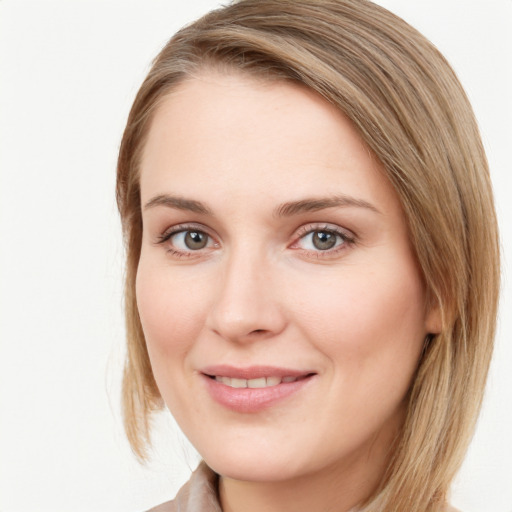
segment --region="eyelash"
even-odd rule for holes
[[[194,232],[202,233],[212,240],[214,239],[203,227],[192,224],[183,224],[174,226],[157,237],[157,244],[162,245],[169,241],[174,236],[181,233]],[[172,247],[167,247],[167,253],[177,258],[193,258],[201,255],[201,250],[195,250],[186,251],[178,250]],[[216,242],[215,245],[219,245]]]
[[[307,256],[319,258],[327,258],[336,257],[339,253],[348,249],[348,248],[356,243],[356,236],[351,232],[334,225],[326,224],[311,223],[301,227],[297,230],[295,240],[290,247],[295,250],[299,250],[301,248],[295,248],[300,240],[302,240],[307,236],[314,233],[326,233],[333,234],[341,240],[341,243],[333,248],[326,250],[305,250]]]
[[[328,224],[318,224],[310,223],[299,228],[295,235],[295,240],[289,247],[294,250],[300,250],[297,244],[307,236],[314,233],[326,233],[333,234],[342,241],[332,249],[322,250],[304,250],[306,256],[319,258],[325,258],[334,257],[352,245],[356,243],[356,236],[351,232],[342,229],[337,226]],[[202,233],[210,239],[214,241],[214,246],[218,246],[213,237],[201,226],[188,224],[182,224],[173,227],[157,237],[157,245],[163,245],[167,242],[174,236],[181,233],[185,233],[189,231]],[[176,249],[172,247],[167,247],[167,253],[177,258],[191,258],[198,257],[204,254],[201,249],[185,251]]]

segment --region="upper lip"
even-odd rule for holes
[[[204,367],[200,371],[204,374],[210,376],[218,376],[250,380],[265,377],[298,377],[305,376],[316,373],[308,370],[291,369],[289,368],[270,366],[258,366],[238,367],[227,365],[216,365]]]

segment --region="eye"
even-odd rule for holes
[[[302,239],[302,243],[307,246],[306,248],[310,250],[315,249],[322,251],[328,250],[333,248],[343,242],[340,235],[329,231],[315,231],[305,235]]]
[[[291,247],[293,249],[300,249],[308,253],[312,253],[318,257],[323,255],[328,256],[335,255],[340,251],[347,249],[347,247],[355,242],[355,237],[351,233],[334,226],[330,226],[307,225],[299,229],[296,240]]]
[[[210,237],[205,233],[201,231],[197,230],[186,230],[174,234],[169,237],[169,240],[176,249],[183,250],[189,250],[193,251],[202,249],[207,247]]]
[[[167,248],[167,252],[175,256],[183,257],[190,256],[194,253],[203,254],[204,250],[213,248],[218,245],[210,235],[203,230],[193,226],[179,225],[171,228],[159,236],[156,243],[163,245]]]

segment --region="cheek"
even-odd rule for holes
[[[160,364],[170,364],[174,361],[179,362],[180,356],[186,354],[202,326],[202,305],[204,298],[196,282],[184,282],[167,269],[152,266],[142,258],[137,272],[136,287],[136,293],[138,310],[153,368]]]
[[[300,302],[300,315],[302,328],[321,350],[325,352],[338,364],[342,364],[345,370],[356,374],[364,369],[378,370],[377,375],[387,363],[392,367],[402,364],[409,372],[411,365],[415,366],[426,333],[424,325],[424,294],[422,282],[414,265],[405,263],[401,268],[391,263],[372,271],[371,267],[357,268],[352,267],[330,279],[316,279],[316,283],[304,282],[304,291],[298,295],[308,298]]]
[[[360,272],[353,268],[338,280],[331,280],[328,286],[322,287],[307,285],[304,291],[309,290],[307,301],[302,303],[302,331],[315,347],[327,357],[326,374],[330,376],[329,385],[325,392],[328,413],[324,414],[325,428],[330,430],[332,425],[347,433],[342,443],[350,439],[362,439],[388,427],[392,429],[402,419],[404,399],[411,385],[421,352],[424,338],[423,287],[415,269],[400,268],[398,274],[392,268],[373,273],[366,268]]]

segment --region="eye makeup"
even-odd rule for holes
[[[301,251],[304,257],[325,258],[332,258],[339,256],[341,252],[349,249],[356,241],[355,235],[350,231],[334,224],[324,223],[309,223],[300,227],[293,236],[293,241],[287,248],[296,251]],[[171,256],[179,258],[187,258],[203,256],[220,247],[220,243],[212,236],[204,226],[197,224],[185,224],[174,225],[157,237],[156,245],[163,245]]]
[[[157,238],[156,244],[165,246],[169,254],[175,257],[182,258],[198,257],[205,254],[205,250],[209,252],[214,249],[220,247],[217,241],[207,232],[203,226],[196,224],[179,224],[168,229],[161,234]]]
[[[350,246],[356,243],[356,236],[350,231],[333,224],[323,223],[310,223],[300,227],[296,233],[294,242],[289,247],[294,250],[302,250],[306,256],[311,256],[317,258],[332,258],[340,255],[341,252],[350,248]]]

